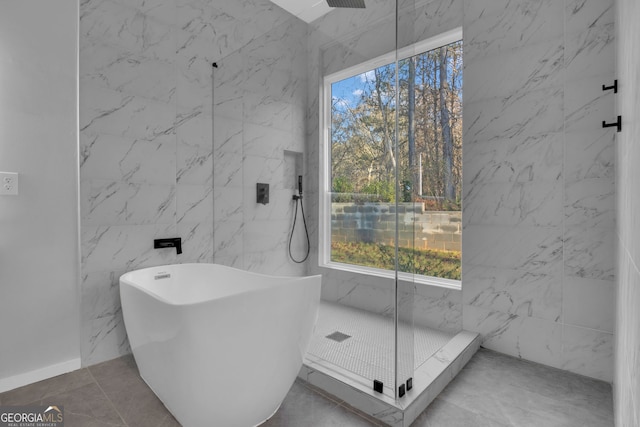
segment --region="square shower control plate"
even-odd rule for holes
[[[10,172],[0,172],[0,195],[18,195],[18,173]]]

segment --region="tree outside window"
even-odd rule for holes
[[[395,61],[331,83],[330,134],[331,247],[329,261],[391,270],[395,268],[395,245],[398,245],[398,266],[403,272],[456,280],[460,280],[461,236],[462,143],[462,41],[458,41],[398,61],[397,82]]]

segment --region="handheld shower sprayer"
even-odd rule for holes
[[[304,209],[302,200],[303,196],[302,175],[298,175],[298,195],[294,194],[292,198],[295,202],[295,207],[293,223],[289,241],[289,255],[292,260],[296,263],[302,263],[306,261],[309,256],[310,252],[310,242],[308,230],[304,213]],[[298,201],[302,214],[302,218],[304,226],[306,238],[307,246],[306,255],[302,260],[298,260],[293,257],[292,250],[292,242],[296,224],[297,220],[298,206]]]
[[[302,199],[303,192],[302,185],[302,177],[300,174],[298,177],[298,195],[294,194],[293,196],[293,200],[298,201],[296,200]]]

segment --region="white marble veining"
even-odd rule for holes
[[[538,43],[500,51],[493,54],[484,55],[476,60],[465,63],[464,70],[464,92],[465,102],[471,102],[495,97],[512,96],[546,88],[557,87],[563,83],[564,73],[564,45],[563,40],[553,39]],[[516,73],[512,72],[516,69],[527,71]],[[501,63],[500,67],[496,67],[495,63]]]
[[[565,191],[565,226],[581,226],[586,228],[601,227],[611,227],[615,222],[615,183],[612,177],[598,178],[584,179],[566,184]]]
[[[606,381],[610,381],[613,376],[613,335],[612,333],[578,327],[566,324],[563,325],[562,354],[562,362],[560,366],[563,369]]]
[[[615,227],[614,130],[601,128],[601,122],[615,119],[613,92],[600,89],[614,81],[614,48],[613,1],[576,0],[539,2],[466,0],[464,11],[465,70],[464,105],[463,314],[463,328],[483,333],[485,347],[608,381],[612,379],[612,331]]]
[[[315,33],[310,37],[309,44],[312,48],[316,48],[321,44],[334,41],[342,41],[370,26],[378,23],[395,13],[395,3],[384,0],[370,0],[364,10],[349,9],[345,10],[335,10],[310,24],[311,30]]]
[[[79,58],[86,72],[82,77],[83,82],[104,86],[118,91],[169,103],[173,101],[176,94],[176,78],[174,66],[171,62],[154,59],[148,59],[142,55],[129,52],[122,52],[119,48],[96,42],[84,41],[88,46],[82,46],[83,55]]]
[[[99,40],[110,45],[118,47],[128,52],[143,53],[147,58],[165,60],[174,56],[175,52],[175,44],[174,27],[158,20],[140,10],[123,3],[119,3],[109,0],[90,0],[82,2],[80,14],[80,38],[88,41]]]
[[[463,324],[464,330],[473,330],[481,333],[483,337],[483,345],[494,350],[522,358],[556,367],[560,367],[562,360],[562,325],[556,321],[527,316],[520,316],[482,308],[466,304],[463,308],[464,317]]]
[[[83,303],[81,309],[81,340],[84,366],[91,365],[103,359],[107,355],[114,357],[130,352],[120,307],[119,278],[125,271],[116,271],[87,273],[82,278],[83,285],[81,298]]]
[[[213,261],[257,271],[298,274],[306,267],[292,264],[286,252],[293,208],[285,151],[307,154],[305,207],[312,237],[312,259],[316,259],[317,230],[318,92],[319,71],[337,70],[394,49],[395,25],[386,18],[393,10],[389,1],[376,0],[364,11],[334,11],[308,26],[265,0],[241,1],[167,0],[86,0],[81,3],[80,48],[81,207],[83,278],[83,312],[87,319],[83,337],[83,357],[93,363],[128,350],[111,284],[115,272],[164,262]],[[600,122],[615,118],[612,93],[599,90],[613,79],[615,29],[612,3],[592,0],[542,1],[446,0],[421,2],[417,11],[401,8],[401,45],[463,25],[465,56],[464,239],[464,291],[418,290],[413,297],[414,320],[450,331],[463,327],[483,333],[488,347],[605,380],[612,376],[611,282],[615,280],[614,153],[612,131],[600,129]],[[323,297],[386,314],[393,307],[388,282],[332,270],[323,284]],[[153,237],[183,236],[183,255],[151,249]],[[255,182],[269,182],[273,202],[266,206],[255,204]],[[640,255],[640,247],[623,234],[621,239],[633,260]],[[296,238],[293,248],[300,253],[305,243]],[[609,309],[596,303],[606,299]]]
[[[612,47],[615,40],[615,27],[613,22],[600,26],[588,27],[584,31],[566,36],[565,57],[566,72],[570,75],[574,75],[580,79],[590,77],[608,74],[611,81],[614,78],[613,73],[615,65],[615,49]],[[588,3],[597,3],[591,1]],[[605,83],[609,85],[612,83]]]
[[[614,178],[615,174],[615,133],[610,132],[610,129],[600,129],[596,131],[582,132],[567,132],[565,135],[565,142],[564,146],[566,158],[564,164],[565,179],[567,183],[578,181],[583,179],[596,178]]]
[[[176,215],[178,223],[197,223],[207,219],[212,218],[213,196],[213,189],[211,185],[190,185],[178,184],[176,191],[179,196],[176,202]]]
[[[176,86],[176,105],[187,110],[201,110],[209,120],[213,101],[212,85],[213,75],[216,71],[212,66],[212,59],[199,57],[197,58],[185,58],[184,61],[188,61],[189,67],[185,68],[178,67],[178,72]]]
[[[242,156],[242,152],[239,152],[239,147],[242,147],[243,141],[243,123],[239,118],[242,113],[242,102],[234,103],[231,113],[230,111],[231,119],[223,114],[231,108],[220,108],[223,104],[217,104],[214,108],[215,113],[214,116],[214,151],[216,155],[220,152],[231,153]],[[235,109],[239,111],[240,115],[234,114]],[[219,99],[216,93],[216,100]]]
[[[551,87],[524,94],[507,96],[474,101],[464,104],[464,140],[470,143],[477,141],[490,141],[507,138],[535,136],[552,132],[560,132],[563,128],[563,92],[561,87]]]
[[[130,183],[150,183],[171,185],[175,183],[175,178],[167,175],[166,170],[174,170],[176,166],[175,145],[172,135],[161,135],[151,141],[105,134],[90,134],[82,133],[80,140],[80,162],[81,178],[89,180],[124,180]]]
[[[244,130],[244,141],[242,149],[244,153],[250,153],[251,159],[245,158],[245,161],[257,158],[262,158],[266,161],[282,161],[284,150],[290,149],[292,145],[291,125],[290,120],[287,122],[281,122],[280,126],[288,125],[288,130],[283,130],[268,126],[259,125],[251,123],[245,123]],[[253,166],[245,169],[253,170]],[[252,179],[246,182],[253,182]]]
[[[83,272],[91,272],[130,269],[134,267],[142,267],[172,263],[176,261],[175,249],[153,250],[153,239],[176,234],[175,224],[153,224],[146,225],[84,226],[81,235],[81,244],[83,268]]]
[[[561,321],[562,311],[562,294],[563,284],[560,272],[553,272],[545,274],[512,269],[464,265],[463,276],[473,277],[474,280],[466,284],[463,293],[463,304],[472,306],[495,310],[503,313],[524,316],[531,316],[554,321]]]
[[[569,132],[576,131],[598,131],[602,129],[601,124],[602,120],[598,121],[594,120],[594,117],[601,117],[606,121],[610,121],[615,118],[613,114],[614,108],[614,99],[612,95],[612,91],[602,91],[602,83],[612,79],[613,74],[611,70],[598,76],[584,79],[569,80],[564,87],[564,94],[565,131]],[[611,42],[609,42],[609,46],[611,51]],[[589,58],[593,60],[598,58]]]
[[[243,120],[253,125],[258,129],[291,132],[293,124],[293,115],[294,104],[280,100],[276,97],[266,94],[258,94],[251,92],[245,92],[243,96]],[[290,134],[287,139],[291,139]]]
[[[211,147],[203,148],[179,144],[177,148],[176,180],[178,184],[196,184],[212,186],[213,182],[213,153]]]
[[[83,277],[83,361],[92,364],[128,351],[117,298],[110,297],[114,275],[134,268],[176,262],[220,262],[243,268],[282,274],[300,274],[302,268],[290,262],[285,248],[292,214],[291,193],[283,187],[284,150],[304,151],[304,141],[294,137],[304,136],[305,127],[300,109],[306,103],[306,25],[268,1],[135,0],[85,0],[80,7],[80,96],[82,265]],[[255,182],[270,182],[273,202],[261,212],[255,205]],[[153,250],[153,238],[182,236],[183,253],[178,256],[173,249]]]
[[[241,256],[244,252],[243,240],[242,236],[244,225],[244,221],[216,221],[214,231],[214,252],[216,253],[216,257],[227,256]]]
[[[179,107],[176,117],[176,125],[175,130],[177,143],[183,146],[197,147],[210,150],[212,144],[213,134],[211,114],[211,106],[207,107],[207,101],[200,100],[201,104],[192,108]]]
[[[204,54],[208,55],[208,59],[213,60],[224,57],[246,43],[249,37],[238,24],[238,19],[213,4],[197,1],[179,0],[176,4],[176,42],[178,57],[193,58],[198,57]]]
[[[564,2],[566,7],[565,16],[565,32],[569,34],[577,32],[583,32],[587,28],[599,26],[614,23],[615,19],[615,10],[614,5],[610,2],[600,2],[585,0],[568,0]]]
[[[214,242],[213,238],[214,228],[212,224],[214,218],[211,216],[201,219],[197,222],[180,222],[177,226],[177,235],[182,236],[183,248],[183,253],[177,261],[181,263],[190,262],[198,262],[209,263],[213,262],[214,256],[213,246]]]
[[[473,1],[465,0],[464,8],[465,42],[465,60],[472,61],[480,57],[510,49],[529,45],[562,37],[563,29],[564,3],[553,0],[545,0],[533,2],[523,1],[513,2],[509,0],[479,1]]]
[[[485,224],[490,225],[513,225],[549,227],[557,224],[557,218],[562,215],[562,193],[560,189],[562,184],[559,179],[553,180],[540,179],[535,181],[503,183],[499,182],[484,182],[473,186],[469,186],[464,195],[466,205],[465,220],[465,225]]]
[[[243,184],[242,163],[242,154],[231,151],[225,151],[221,149],[214,150],[213,161],[216,166],[213,172],[213,178],[214,186],[218,188],[241,188]]]
[[[101,181],[94,180],[87,181],[81,190],[81,208],[83,212],[83,224],[89,226],[109,224],[110,225],[145,224],[163,224],[172,223],[175,219],[175,187],[170,185],[158,185],[130,183],[119,181]]]
[[[491,182],[496,183],[528,182],[539,179],[556,180],[561,178],[563,170],[563,134],[558,132],[531,136],[527,136],[496,139],[491,141],[472,141],[464,146],[464,178],[465,186],[473,186],[477,183]]]
[[[398,33],[398,47],[404,47],[412,44],[419,40],[424,40],[463,25],[463,18],[464,14],[463,10],[464,0],[430,1],[415,1],[411,0],[405,5],[399,0]]]
[[[116,315],[112,316],[88,320],[84,321],[81,327],[81,334],[82,340],[81,344],[82,362],[84,366],[88,366],[123,355],[132,353],[130,347],[127,337],[121,310]]]
[[[564,255],[565,261],[565,273],[570,275],[589,278],[608,280],[613,280],[615,276],[615,266],[614,253],[615,235],[612,223],[612,227],[606,228],[599,227],[597,228],[567,227],[565,234]]]
[[[242,188],[226,187],[214,187],[214,216],[216,224],[220,222],[234,221],[243,222],[243,206],[242,202],[243,198]]]
[[[473,265],[493,267],[508,269],[518,269],[534,273],[549,274],[559,270],[562,263],[563,250],[562,229],[557,227],[507,226],[471,225],[463,229],[463,251],[465,259],[462,266]],[[485,250],[489,247],[493,249],[491,251]]]
[[[374,24],[366,24],[365,30],[349,35],[349,37],[327,47],[322,51],[322,65],[323,75],[328,75],[333,73],[388,53],[395,49],[395,33],[396,29],[395,20],[392,15]]]
[[[420,325],[447,332],[457,332],[462,330],[462,292],[458,290],[446,289],[428,286],[421,286],[415,285],[412,297],[412,315],[413,321],[416,325]]]
[[[83,90],[80,93],[80,103],[86,106],[80,110],[80,131],[86,134],[106,134],[127,137],[132,137],[143,140],[152,141],[159,137],[174,133],[175,108],[168,104],[163,103],[88,84],[82,86]]]

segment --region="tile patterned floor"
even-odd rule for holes
[[[379,380],[386,384],[393,384],[394,380],[393,370],[394,362],[394,326],[393,319],[366,311],[338,304],[321,301],[317,323],[309,345],[309,353],[329,363],[340,367],[363,379],[365,384],[370,384],[375,380]],[[417,368],[449,341],[455,334],[415,325],[406,334],[411,345],[404,349],[411,352],[400,352],[400,362],[409,365],[406,369]],[[343,333],[351,337],[341,342],[337,342],[326,337],[336,332]]]
[[[487,350],[481,349],[461,372],[419,417],[412,426],[417,427],[532,427],[613,426],[612,392],[609,384],[517,359]],[[133,357],[127,356],[0,394],[0,405],[55,404],[65,405],[65,427],[170,427],[179,425],[140,378]],[[297,379],[276,415],[265,423],[264,427],[354,427],[379,425],[341,401]]]

